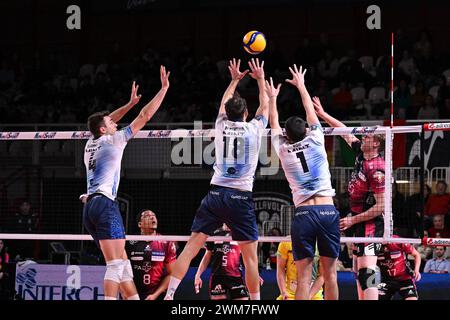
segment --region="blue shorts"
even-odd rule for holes
[[[317,205],[313,206],[301,206],[296,208],[291,228],[291,236],[293,248],[293,252],[294,260],[297,261],[306,258],[312,258],[315,256],[316,240],[320,256],[335,258],[339,257],[340,247],[340,234],[339,223],[340,217],[339,213],[333,205]]]
[[[85,204],[83,212],[83,224],[86,229],[94,239],[97,245],[99,246],[99,240],[112,239],[125,239],[125,231],[122,219],[117,202],[112,200],[105,196],[101,195],[96,195]]]
[[[254,204],[251,192],[242,191],[231,188],[217,186],[213,186],[207,195],[203,199],[194,219],[191,229],[192,232],[201,232],[209,235],[213,235],[214,231],[220,227],[225,223],[230,227],[232,239],[236,241],[253,241],[258,239],[258,230],[256,220],[256,215],[254,209]]]

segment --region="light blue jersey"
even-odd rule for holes
[[[128,141],[132,138],[133,134],[130,126],[118,131],[113,135],[104,135],[97,139],[92,138],[87,141],[84,154],[84,162],[86,167],[87,181],[87,190],[88,194],[97,193],[101,193],[112,200],[116,198],[120,180],[121,164],[124,149]]]
[[[252,191],[253,185],[261,144],[261,137],[267,124],[267,119],[261,115],[257,116],[249,122],[239,121],[229,121],[224,113],[217,117],[215,128],[215,151],[216,161],[214,165],[214,173],[211,184],[247,191]]]
[[[276,132],[272,130],[272,143],[276,152],[279,157],[286,177],[289,183],[293,196],[294,203],[296,207],[314,195],[331,197],[335,195],[335,191],[331,185],[331,177],[324,143],[325,141],[323,131],[321,124],[311,125],[311,129],[303,140],[290,145],[280,131]]]

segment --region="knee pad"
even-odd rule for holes
[[[123,261],[124,267],[123,272],[122,279],[121,277],[121,282],[133,281],[133,272],[130,260],[128,259],[124,260]]]
[[[116,260],[111,260],[107,262],[106,270],[104,278],[104,280],[109,280],[118,283],[120,283],[122,278],[124,267],[123,259],[114,259]]]
[[[362,268],[358,270],[358,274],[357,275],[359,284],[360,284],[362,290],[365,290],[369,288],[377,288],[377,287],[380,282],[380,275],[378,271],[377,272],[376,267],[369,267],[367,268]]]

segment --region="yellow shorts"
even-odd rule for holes
[[[322,289],[318,291],[311,300],[324,300],[323,295],[323,291]],[[295,293],[293,292],[288,291],[287,294],[287,300],[295,300]],[[282,300],[282,296],[281,295],[277,297],[276,300]]]

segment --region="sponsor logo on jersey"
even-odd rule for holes
[[[384,173],[380,171],[376,171],[373,175],[373,177],[378,183],[382,183],[384,181],[384,177],[385,177]]]
[[[140,256],[133,256],[129,259],[132,261],[143,261],[144,259],[144,257]]]

